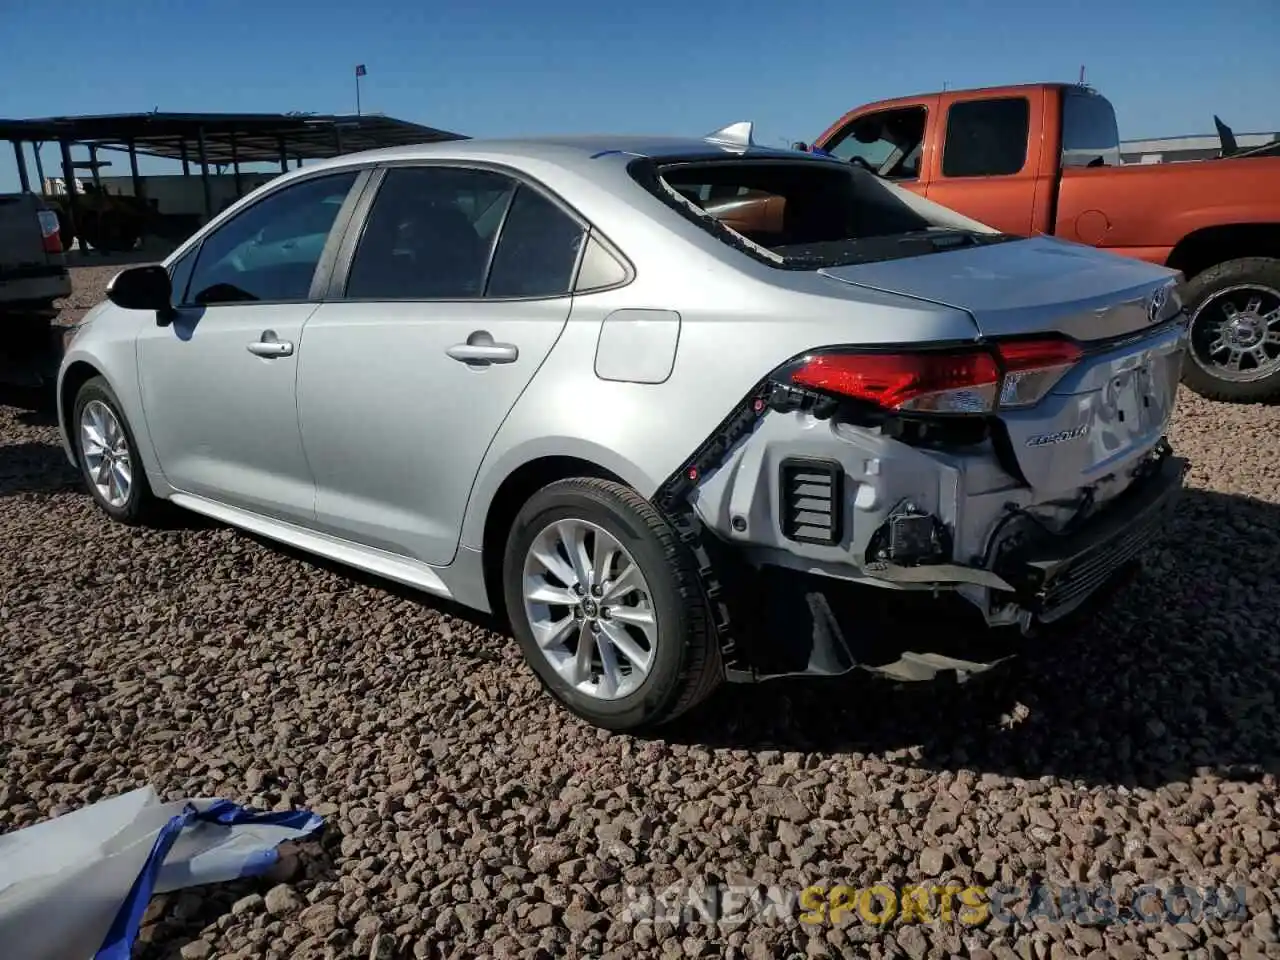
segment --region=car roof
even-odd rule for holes
[[[480,162],[506,163],[516,159],[553,164],[585,170],[604,160],[627,161],[639,157],[656,160],[738,158],[755,159],[786,159],[804,162],[824,162],[822,158],[794,150],[753,145],[747,148],[694,137],[670,137],[635,135],[579,135],[548,137],[469,139],[384,148],[348,154],[307,166],[311,170],[323,167],[424,160],[466,160]]]

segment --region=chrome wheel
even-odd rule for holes
[[[538,649],[563,680],[582,694],[604,700],[615,700],[633,693],[643,683],[653,665],[658,639],[658,629],[650,587],[632,556],[613,535],[596,524],[567,518],[550,524],[539,533],[527,551],[523,571],[524,608]]]
[[[128,502],[132,486],[132,464],[127,440],[121,423],[108,405],[95,399],[85,405],[80,416],[80,448],[86,470],[99,497],[112,507],[121,508]]]
[[[1191,354],[1196,363],[1213,377],[1233,382],[1250,382],[1265,379],[1280,371],[1280,290],[1256,284],[1241,284],[1217,290],[1198,306],[1191,318]]]

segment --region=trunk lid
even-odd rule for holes
[[[920,299],[968,311],[984,338],[1060,333],[1079,341],[1086,355],[1033,408],[998,411],[1022,475],[1041,501],[1070,497],[1113,476],[1118,478],[1161,439],[1172,415],[1185,347],[1185,320],[1167,318],[1173,307],[1153,316],[1152,297],[1178,276],[1174,270],[1044,237],[917,257],[820,270],[833,280]],[[1118,493],[1128,483],[1105,484],[1109,492]]]
[[[962,248],[923,256],[820,269],[819,273],[835,280],[966,310],[971,314],[984,338],[1034,333],[1061,333],[1081,341],[1106,339],[1145,329],[1149,324],[1146,308],[1148,296],[1176,276],[1176,271],[1045,236],[987,246]]]
[[[0,273],[34,265],[45,265],[49,260],[44,248],[42,231],[37,212],[45,206],[34,194],[0,195]]]

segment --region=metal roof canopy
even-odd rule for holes
[[[129,150],[131,143],[137,153],[177,160],[198,160],[198,147],[202,139],[204,159],[209,164],[270,162],[281,163],[283,159],[320,159],[378,147],[463,139],[467,136],[380,115],[154,113],[56,117],[20,120],[0,118],[0,140],[19,142],[62,142],[102,149]]]

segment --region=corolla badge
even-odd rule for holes
[[[1079,438],[1087,433],[1089,428],[1086,423],[1070,430],[1066,430],[1053,433],[1033,435],[1026,440],[1026,445],[1030,447],[1037,447],[1062,443]]]
[[[1162,286],[1153,291],[1148,299],[1146,311],[1147,317],[1149,323],[1155,323],[1161,316],[1168,300],[1169,290],[1167,286]]]

